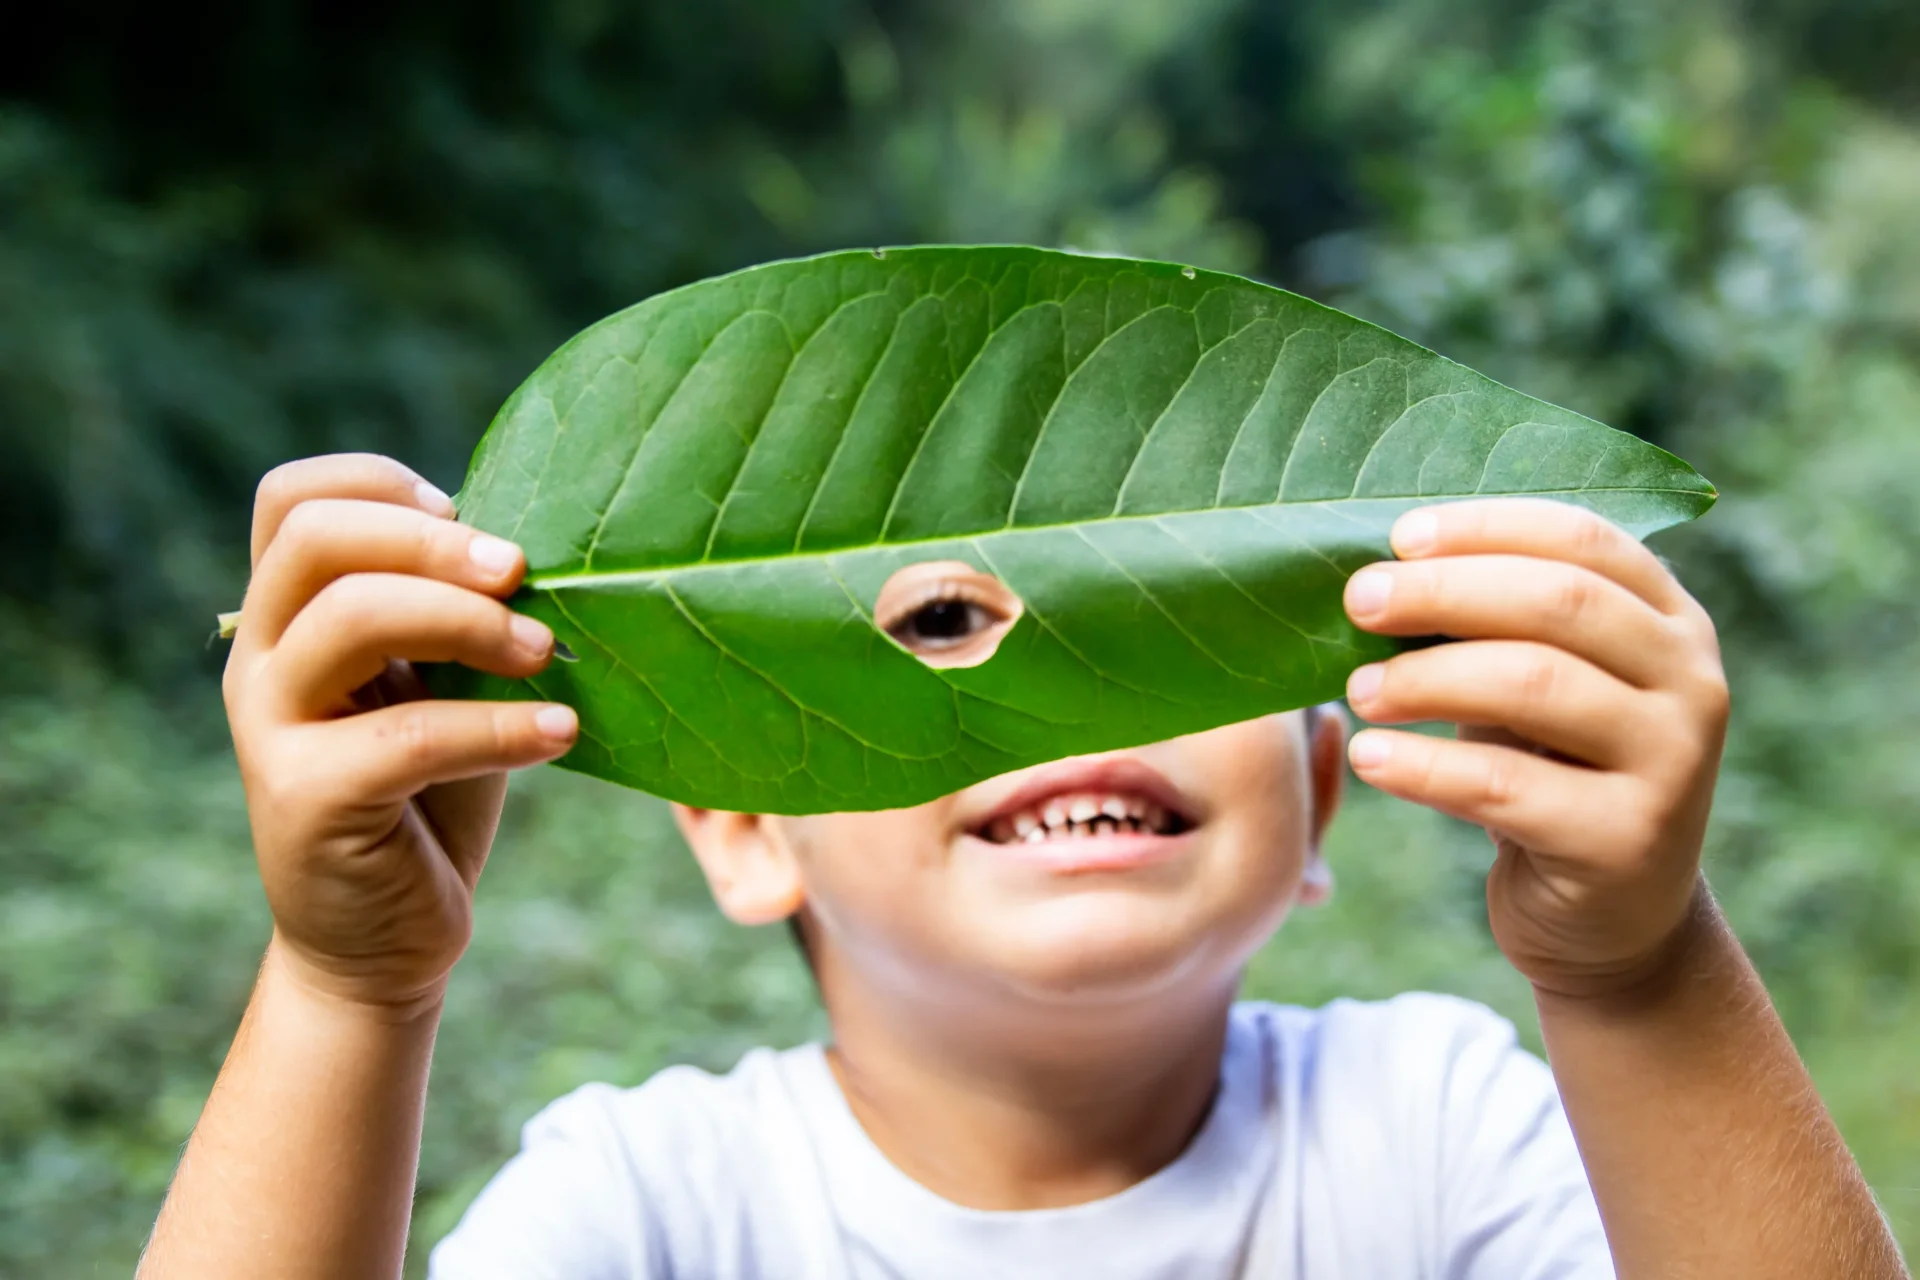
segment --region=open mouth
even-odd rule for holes
[[[1199,825],[1199,816],[1188,807],[1188,801],[1163,775],[1132,756],[1083,757],[1034,770],[1017,789],[996,805],[968,832],[979,839],[999,846],[1081,846],[1107,841],[1136,843],[1183,835]]]
[[[1142,795],[1111,791],[1058,795],[991,820],[976,834],[992,843],[1001,844],[1080,840],[1123,834],[1169,836],[1180,835],[1195,825],[1184,815]]]

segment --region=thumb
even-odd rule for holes
[[[504,772],[430,786],[416,798],[421,810],[438,835],[443,849],[470,893],[475,888],[496,834],[508,781]]]

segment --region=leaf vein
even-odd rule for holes
[[[1344,377],[1392,357],[1378,356],[1352,369],[1337,371],[1319,391],[1303,416],[1299,427],[1290,446],[1273,502],[1277,504],[1281,503],[1295,462],[1299,456],[1314,414],[1332,387]]]
[[[896,315],[891,331],[872,367],[863,380],[839,434],[819,475],[816,479],[807,504],[796,524],[792,552],[799,552],[815,508],[837,461],[840,456],[870,389],[898,340],[908,309]]]
[[[1075,532],[1081,540],[1110,564],[1137,589],[1140,595],[1198,652],[1220,669],[1235,677],[1275,688],[1272,681],[1261,676],[1241,671],[1212,650],[1186,627],[1149,587],[1123,564],[1087,536],[1084,529],[1076,528]]]
[[[1220,506],[1231,461],[1249,422],[1271,392],[1273,380],[1284,362],[1286,347],[1297,335],[1307,331],[1301,328],[1286,335],[1275,354],[1259,394],[1252,400],[1235,429],[1220,463],[1212,505],[1216,508]]]
[[[938,758],[937,756],[919,757],[890,750],[868,740],[831,716],[804,703],[775,679],[734,652],[715,636],[698,618],[669,583],[662,583],[663,591],[683,617],[723,656],[759,679],[796,709],[803,717],[812,716],[838,730],[863,747],[899,759],[910,760]]]
[[[1190,705],[1160,693],[1135,686],[1103,670],[1076,647],[1029,602],[1023,615],[1030,617],[1088,670],[1102,681],[1140,696],[1146,697],[1172,706],[1191,709]],[[977,540],[969,539],[976,552],[991,568],[994,562],[979,545]],[[997,567],[994,575],[1000,576]]]
[[[589,568],[612,512],[618,507],[620,499],[631,482],[647,437],[651,434],[652,428],[678,397],[689,379],[704,360],[715,342],[745,316],[737,316],[720,328],[703,344],[699,353],[681,373],[649,423],[647,429],[639,434],[623,470],[621,479],[601,512],[582,556],[583,565]]]

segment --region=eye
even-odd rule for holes
[[[960,561],[938,561],[907,566],[894,573],[882,588],[874,608],[874,622],[881,631],[928,666],[939,668],[970,667],[986,661],[1023,612],[1022,602],[997,579]]]
[[[905,647],[914,650],[922,648],[948,648],[962,643],[993,625],[997,619],[983,606],[967,600],[948,598],[932,600],[918,607],[889,629],[889,633]]]

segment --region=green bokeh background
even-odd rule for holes
[[[1142,255],[1255,274],[1379,321],[1520,388],[1645,435],[1696,463],[1725,495],[1707,520],[1656,542],[1721,621],[1737,712],[1709,850],[1711,875],[1906,1245],[1920,1241],[1920,809],[1920,132],[1920,8],[1878,0],[1343,0],[788,0],[314,3],[224,0],[179,11],[87,2],[25,20],[0,51],[0,1093],[0,1278],[126,1275],[238,1016],[266,928],[205,633],[244,588],[246,511],[257,476],[283,459],[342,447],[392,451],[451,488],[492,409],[553,346],[587,322],[658,289],[768,258],[874,242],[1027,242]],[[807,977],[781,933],[722,924],[654,801],[550,769],[518,782],[442,1033],[421,1178],[414,1265],[514,1145],[518,1125],[549,1098],[589,1078],[633,1083],[674,1060],[724,1067],[748,1044],[790,1042],[822,1028]],[[1292,920],[1251,973],[1251,993],[1301,1002],[1427,986],[1482,998],[1528,1024],[1527,995],[1488,941],[1480,898],[1484,836],[1364,793],[1335,827],[1336,903]]]

